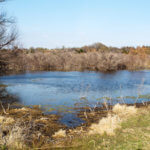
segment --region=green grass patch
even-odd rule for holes
[[[79,138],[75,138],[72,143],[72,145],[75,145],[79,147],[69,148],[67,149],[72,150],[77,150],[75,149],[87,150],[130,150],[149,150],[150,148],[150,112],[144,113],[144,114],[139,112],[139,114],[135,116],[130,118],[121,124],[122,128],[117,130],[115,136],[110,136],[106,135],[106,134],[102,136],[100,135],[84,136]]]

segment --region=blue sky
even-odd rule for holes
[[[97,42],[101,42],[109,46],[118,46],[118,47],[130,45],[130,46],[145,45],[150,45],[150,0],[11,0],[6,3],[2,5],[2,10],[8,11],[8,15],[15,16],[17,21],[17,24],[19,32],[19,40],[21,44],[25,47],[41,47],[52,48],[65,46],[66,47],[75,47],[79,46],[88,45]]]

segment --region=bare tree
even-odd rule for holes
[[[1,12],[0,13],[0,50],[5,47],[9,46],[15,41],[17,37],[17,33],[15,29],[15,24],[14,24],[15,22],[13,18],[8,18],[6,14],[7,13]],[[0,3],[7,1],[5,0],[0,0]]]

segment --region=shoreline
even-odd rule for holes
[[[0,115],[0,127],[3,135],[5,133],[4,137],[10,136],[10,134],[15,134],[13,130],[17,128],[17,135],[18,135],[17,139],[21,140],[22,138],[22,141],[17,141],[24,143],[22,149],[25,145],[28,147],[33,147],[33,141],[37,148],[46,145],[44,146],[49,145],[49,148],[54,147],[61,141],[62,141],[60,145],[67,145],[70,143],[65,143],[69,140],[71,142],[73,141],[72,140],[86,136],[93,124],[98,124],[100,120],[107,119],[109,114],[113,115],[114,113],[112,109],[113,108],[112,106],[110,111],[101,108],[97,108],[95,111],[91,112],[87,112],[86,115],[82,111],[79,115],[82,119],[84,118],[86,122],[86,123],[74,128],[69,128],[63,125],[58,122],[60,116],[54,115],[44,115],[41,110],[37,108],[29,109],[31,108],[22,107],[24,108],[6,110],[5,112],[1,112]],[[137,105],[137,107],[129,105],[130,106],[124,105],[123,105],[118,106],[124,108],[124,107],[128,108],[132,107],[133,108],[145,110],[149,108],[150,101],[148,103],[144,105],[140,104]],[[123,109],[120,113],[124,113]],[[72,138],[71,139],[68,137],[72,136]],[[40,142],[40,145],[37,144]],[[8,144],[9,146],[9,143],[5,143]],[[15,137],[14,140],[16,140]]]
[[[107,113],[112,111],[113,106],[117,104],[117,103],[113,105],[109,104],[109,102],[107,103],[100,103],[101,106],[97,106],[94,108],[89,106],[83,107],[78,106],[74,107],[71,108],[72,112],[68,112],[68,113],[76,115],[77,115],[77,118],[82,119],[84,123],[78,123],[81,124],[76,126],[72,125],[73,127],[88,126],[93,123],[97,122],[99,119],[100,118],[106,117]],[[48,116],[53,115],[58,116],[59,119],[58,118],[58,124],[62,124],[59,120],[61,118],[63,117],[62,114],[67,112],[54,113],[56,114],[49,112],[48,115],[45,111],[45,113],[41,110],[39,106],[35,105],[30,106],[26,106],[20,103],[19,102],[19,98],[15,97],[16,96],[11,95],[5,90],[6,86],[6,85],[1,84],[3,85],[0,85],[0,99],[1,97],[0,103],[1,101],[0,109],[1,114],[5,113],[4,112],[4,109],[9,110],[22,109],[26,108],[24,109],[34,110],[32,111],[37,110],[41,111],[41,114]],[[134,106],[137,108],[148,107],[146,106],[150,105],[150,101],[146,101],[146,102],[133,103],[133,104],[124,103],[120,102],[121,105]],[[72,128],[70,127],[65,125],[67,129],[68,128]],[[74,111],[76,111],[76,113],[74,114]],[[93,117],[94,116],[96,117]]]
[[[17,108],[13,108],[7,105],[9,103],[5,103],[4,107],[3,108],[1,104],[0,119],[0,127],[1,131],[0,134],[5,138],[0,140],[0,146],[5,144],[8,148],[14,144],[7,140],[11,137],[9,136],[14,136],[14,141],[17,142],[17,147],[15,144],[15,148],[18,147],[18,142],[21,143],[19,148],[17,149],[29,149],[35,145],[36,145],[37,148],[49,145],[49,148],[57,148],[57,146],[55,146],[60,144],[62,149],[68,147],[68,148],[75,147],[77,146],[73,145],[71,147],[69,143],[71,143],[77,138],[77,139],[82,137],[84,139],[92,126],[92,125],[96,125],[99,124],[100,120],[103,120],[108,118],[108,114],[111,114],[113,117],[113,105],[107,105],[106,103],[102,103],[103,107],[95,107],[94,109],[90,107],[84,107],[76,108],[74,109],[83,110],[78,112],[77,117],[81,119],[86,122],[78,126],[71,128],[61,124],[59,120],[60,120],[61,116],[52,114],[44,114],[38,107],[30,108],[23,106]],[[150,101],[148,102],[132,104],[123,104],[119,106],[133,107],[137,109],[142,109],[147,110],[149,107]],[[15,98],[8,94],[5,95],[6,101],[8,95],[8,100],[14,98],[14,100],[18,100]],[[6,86],[2,85],[0,88],[5,89]],[[4,139],[7,141],[8,142],[4,143]],[[23,147],[25,146],[29,147],[27,148]],[[67,141],[69,141],[69,142],[68,144]],[[13,105],[13,100],[12,103]],[[71,139],[69,138],[72,137]]]
[[[127,71],[131,72],[142,71],[150,71],[150,66],[149,68],[135,69],[124,69],[112,71],[105,71],[91,70],[86,69],[76,70],[62,70],[64,69],[58,70],[29,70],[15,71],[6,71],[0,72],[0,77],[4,76],[15,75],[30,73],[34,73],[45,72],[94,72],[106,74],[115,73],[121,71]]]

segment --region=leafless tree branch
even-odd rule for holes
[[[15,22],[13,18],[11,18],[7,17],[7,14],[3,12],[0,12],[0,50],[5,47],[9,46],[15,41],[17,37],[17,33],[15,29]],[[7,1],[5,0],[0,0],[0,3]]]

